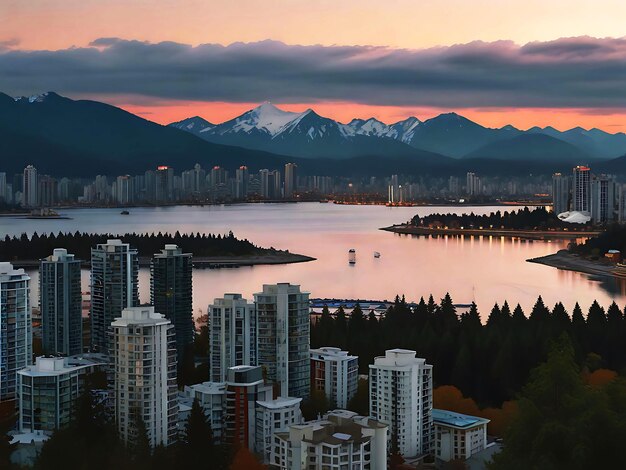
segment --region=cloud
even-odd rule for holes
[[[0,39],[0,53],[13,48],[19,45],[21,41],[17,38],[10,38],[8,39]]]
[[[170,100],[257,102],[269,99],[278,103],[345,101],[371,105],[493,108],[520,107],[545,108],[617,108],[626,106],[626,38],[605,38],[577,37],[518,45],[510,41],[480,42],[416,50],[368,46],[301,46],[272,41],[224,45],[208,44],[194,46],[172,42],[153,43],[115,38],[99,38],[86,47],[51,51],[25,51],[0,47],[0,90],[15,95],[50,90],[68,94],[121,95]]]

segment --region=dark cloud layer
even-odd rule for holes
[[[271,99],[276,102],[312,102],[324,100],[338,100],[377,105],[400,105],[450,107],[546,107],[613,108],[626,106],[626,38],[606,38],[576,37],[544,42],[535,42],[520,46],[508,41],[488,43],[480,42],[419,50],[410,50],[365,46],[294,46],[272,41],[223,46],[211,44],[192,46],[171,42],[154,44],[113,38],[99,38],[85,48],[74,48],[56,51],[22,51],[0,47],[0,90],[15,95],[51,90],[69,94],[113,94],[136,95],[166,99],[249,102]]]

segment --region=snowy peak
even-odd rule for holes
[[[54,98],[61,98],[59,95],[53,92],[43,92],[45,93],[36,94],[26,97],[25,96],[15,97],[14,99],[16,102],[33,104],[31,103],[41,103],[47,100]]]
[[[198,133],[211,128],[215,127],[215,125],[204,119],[198,116],[194,116],[180,121],[169,124],[169,126],[173,127],[193,133]]]
[[[360,119],[353,119],[347,126],[346,124],[347,129],[351,130],[354,135],[362,135],[379,137],[386,136],[390,129],[388,125],[372,117],[366,120]]]
[[[217,130],[219,134],[243,132],[248,133],[254,130],[263,132],[273,136],[277,135],[286,125],[304,113],[299,113],[284,111],[278,108],[269,102],[265,102],[257,107],[232,120],[217,126],[221,129]]]

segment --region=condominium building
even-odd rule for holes
[[[266,401],[272,399],[272,385],[265,385],[261,367],[244,365],[229,368],[227,373],[224,424],[224,441],[230,443],[238,443],[254,451],[256,441],[255,433],[256,429],[256,401]]]
[[[162,445],[167,446],[175,442],[177,433],[177,417],[178,409],[177,400],[175,332],[172,323],[162,315],[154,311],[154,306],[128,308],[123,310],[120,317],[112,322],[113,336],[114,396],[117,428],[121,438],[126,442],[135,442],[138,419],[143,419],[151,447]]]
[[[243,365],[257,365],[257,332],[255,308],[254,304],[250,303],[239,294],[225,294],[223,298],[216,298],[208,308],[209,364],[210,369],[209,374],[210,380],[214,382],[225,382],[228,368]]]
[[[297,165],[293,163],[286,163],[285,166],[284,198],[293,198],[297,190]]]
[[[39,199],[38,192],[38,179],[37,170],[34,166],[29,165],[23,170],[22,187],[22,206],[30,208],[38,206]]]
[[[300,286],[287,283],[281,283],[272,285],[264,285],[262,292],[254,294],[257,314],[257,363],[265,369],[267,380],[278,385],[279,396],[289,396],[301,398],[309,397],[310,391],[310,360],[309,356],[310,334],[309,303],[309,293],[301,292]]]
[[[18,429],[20,433],[30,433],[38,431],[45,431],[49,432],[67,427],[70,423],[74,415],[76,401],[84,390],[83,386],[86,375],[105,368],[107,364],[107,357],[99,354],[87,354],[68,357],[37,357],[34,365],[28,366],[18,371],[17,376],[18,402],[19,415],[18,420]]]
[[[185,353],[192,354],[191,348],[193,343],[194,333],[192,287],[192,254],[183,252],[181,248],[173,244],[166,244],[160,253],[155,254],[151,261],[151,277],[150,302],[154,307],[156,311],[164,315],[175,326],[177,358],[179,368],[182,367]]]
[[[482,188],[481,181],[479,176],[472,172],[468,172],[466,175],[466,192],[467,196],[474,196],[482,194]]]
[[[466,415],[445,410],[433,409],[432,413],[434,428],[435,442],[435,455],[436,459],[444,461],[457,460],[465,460],[484,449],[487,445],[487,425],[490,420],[483,418]]]
[[[560,173],[555,173],[552,177],[552,189],[553,211],[556,215],[560,214],[569,210],[571,187],[571,179],[569,175],[564,175]]]
[[[212,435],[216,443],[220,443],[223,437],[223,433],[225,410],[226,382],[206,382],[197,384],[185,386],[181,396],[180,402],[191,408],[193,401],[197,399],[199,404],[203,408],[207,421],[211,428]]]
[[[235,188],[234,195],[236,199],[244,199],[247,197],[248,191],[249,171],[247,166],[242,166],[236,170],[235,175]]]
[[[334,403],[331,407],[347,408],[347,404],[357,391],[358,379],[358,356],[352,356],[338,348],[330,347],[322,347],[322,348],[310,350],[311,368],[311,382],[313,389],[325,393],[330,403]]]
[[[272,446],[274,433],[287,431],[289,426],[303,423],[303,418],[300,407],[302,398],[279,397],[272,400],[260,400],[256,402],[255,452],[261,455],[265,463],[270,463]]]
[[[327,414],[322,419],[289,426],[288,431],[275,433],[269,462],[271,466],[284,470],[338,470],[342,469],[359,470],[385,470],[387,466],[387,425],[368,417],[359,416],[355,413],[343,410],[337,410]]]
[[[17,371],[32,363],[32,329],[30,297],[30,278],[23,269],[14,269],[10,262],[0,262],[0,401],[15,400],[17,392]]]
[[[590,181],[590,175],[591,171],[589,167],[585,166],[576,166],[573,170],[572,195],[572,204],[571,209],[574,211],[587,212],[591,212]]]
[[[602,224],[613,221],[616,217],[616,184],[614,178],[606,175],[597,175],[592,178],[590,187],[591,197],[591,218],[594,224]]]
[[[69,254],[65,248],[53,249],[53,254],[40,261],[39,286],[39,303],[42,320],[42,343],[44,354],[62,354],[68,356],[82,353],[82,320],[81,261],[76,259],[73,254]]]
[[[134,198],[135,190],[133,182],[133,178],[129,175],[122,175],[118,176],[115,182],[115,193],[114,195],[117,202],[124,205],[131,204],[134,202]]]
[[[432,366],[425,363],[425,359],[417,358],[415,351],[400,349],[387,350],[385,356],[376,357],[374,364],[369,366],[370,370],[369,386],[370,390],[370,416],[389,425],[389,438],[397,447],[402,455],[406,457],[420,456],[432,451]]]
[[[116,318],[120,316],[123,309],[138,306],[139,302],[138,291],[138,275],[139,267],[137,250],[118,239],[112,239],[91,249],[91,344],[94,351],[105,353],[109,353],[110,331],[110,325]]]

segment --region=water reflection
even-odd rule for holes
[[[116,209],[64,210],[73,220],[0,219],[0,235],[64,230],[121,233],[136,231],[203,232],[225,233],[229,230],[262,246],[271,246],[317,257],[316,261],[302,264],[194,271],[194,311],[205,311],[212,299],[228,292],[239,292],[250,298],[264,283],[285,282],[298,283],[314,297],[363,298],[375,300],[392,299],[397,293],[412,301],[431,294],[439,299],[449,291],[457,304],[476,301],[482,314],[487,314],[495,302],[520,303],[528,313],[539,294],[550,306],[561,300],[569,311],[577,301],[586,309],[595,298],[607,308],[613,298],[622,306],[626,298],[625,281],[613,279],[591,279],[585,275],[560,270],[524,261],[566,248],[568,241],[527,241],[516,238],[485,236],[460,237],[447,235],[422,237],[389,233],[377,229],[421,215],[438,212],[471,212],[482,214],[503,208],[485,207],[424,207],[344,206],[329,204],[306,203],[302,204],[252,204],[229,206],[138,208],[131,210],[131,216],[121,216]],[[149,271],[143,268],[140,273],[140,298],[146,303],[149,299]],[[357,264],[351,268],[346,254],[351,247],[357,250]],[[37,295],[36,273],[33,273],[33,296]],[[83,273],[84,288],[88,289],[88,273]],[[374,258],[373,252],[381,252],[381,258]]]

